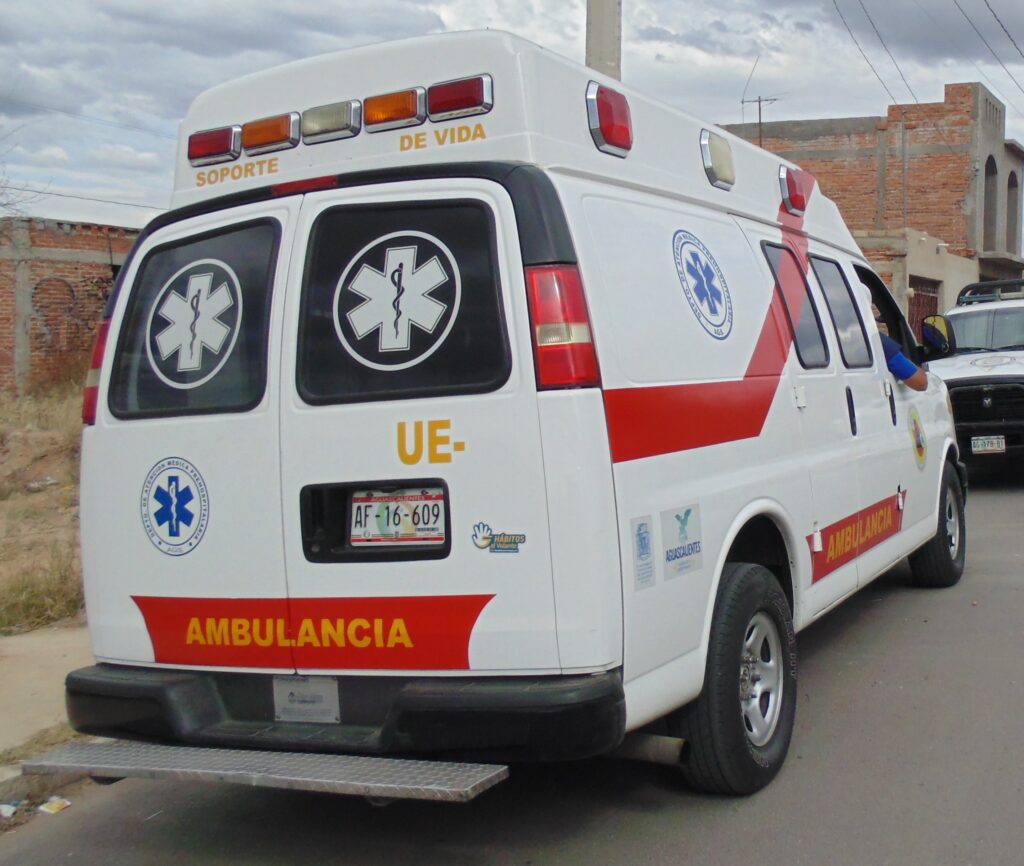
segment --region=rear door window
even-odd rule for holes
[[[319,215],[312,229],[304,279],[299,331],[297,387],[306,403],[317,404],[426,397],[447,394],[479,393],[497,389],[507,380],[511,369],[499,280],[493,213],[485,204],[471,200],[434,203],[339,206]]]
[[[244,411],[259,405],[265,389],[271,284],[279,243],[279,224],[273,220],[260,220],[197,236],[155,248],[142,260],[125,313],[113,365],[108,401],[113,414],[120,419]]]
[[[804,369],[828,367],[829,356],[817,310],[801,267],[793,253],[787,248],[765,243],[763,248],[776,280],[776,289],[783,302],[783,306],[793,334],[798,358]],[[784,285],[789,288],[788,292],[783,289]]]

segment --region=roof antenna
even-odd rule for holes
[[[760,58],[760,52],[755,59],[755,60],[741,95],[741,122],[745,122],[745,111],[744,106],[746,103],[746,93]]]

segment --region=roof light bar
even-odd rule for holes
[[[795,216],[803,216],[807,205],[807,201],[815,183],[814,177],[810,173],[800,169],[792,168],[782,165],[779,170],[779,175],[782,203],[786,211]]]
[[[592,80],[588,85],[586,99],[589,128],[595,144],[600,151],[625,159],[633,144],[630,110],[625,96]]]
[[[256,155],[294,147],[298,144],[300,117],[296,111],[245,123],[242,128],[242,145],[247,155]]]
[[[237,159],[241,152],[241,139],[242,127],[236,125],[222,128],[201,131],[190,135],[188,139],[188,158],[192,166],[204,166]]]
[[[302,141],[306,144],[312,144],[356,136],[362,129],[362,106],[358,100],[350,100],[308,109],[302,113],[301,124]]]
[[[427,89],[427,110],[430,120],[434,122],[487,113],[493,107],[493,83],[490,75],[483,75],[436,84]]]
[[[407,90],[370,97],[364,100],[363,107],[364,122],[367,132],[378,132],[422,124],[426,118],[426,90],[422,87],[416,87]]]
[[[736,175],[730,145],[727,139],[716,133],[703,129],[700,136],[700,145],[704,168],[709,180],[714,187],[725,190],[730,190],[735,183]]]

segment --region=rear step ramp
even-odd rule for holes
[[[72,743],[23,763],[23,774],[52,774],[79,771],[96,777],[166,779],[215,782],[361,796],[371,798],[467,802],[508,777],[508,766],[410,760],[377,757],[194,747],[115,741],[96,743]]]

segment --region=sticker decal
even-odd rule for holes
[[[196,467],[188,461],[177,457],[169,457],[157,463],[150,471],[143,486],[141,498],[141,510],[143,526],[149,539],[158,550],[173,557],[190,553],[201,541],[207,528],[209,512],[209,498],[205,482]]]
[[[733,304],[725,278],[718,264],[705,245],[695,235],[680,229],[673,237],[673,255],[678,276],[690,307],[702,327],[715,339],[724,340],[729,336],[733,323]]]
[[[359,363],[372,369],[386,371],[407,369],[420,363],[432,354],[444,343],[456,320],[461,299],[461,275],[452,253],[439,239],[425,233],[412,230],[385,235],[364,247],[345,268],[336,288],[333,307],[336,333],[345,350]]]
[[[911,407],[908,418],[908,426],[910,433],[913,449],[918,468],[924,470],[927,460],[927,441],[922,421],[916,407]]]
[[[242,294],[239,281],[233,270],[224,262],[213,259],[203,259],[187,265],[172,276],[158,293],[151,310],[147,330],[146,350],[150,364],[158,377],[171,388],[188,389],[198,387],[213,378],[221,369],[231,354],[239,333],[242,313]]]
[[[632,519],[631,524],[631,531],[633,551],[634,575],[634,589],[639,590],[655,585],[656,579],[651,530],[652,524],[650,515]]]
[[[474,544],[478,549],[487,550],[492,553],[519,553],[519,546],[526,543],[526,534],[514,533],[493,532],[489,524],[481,521],[474,525],[472,539]]]
[[[700,569],[702,565],[702,539],[699,506],[693,505],[662,512],[661,517],[662,542],[665,546],[664,557],[665,577],[667,579]]]

